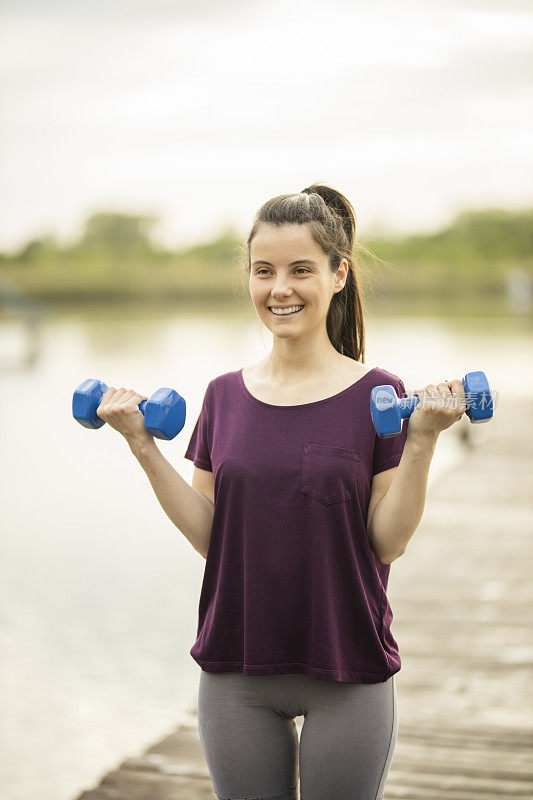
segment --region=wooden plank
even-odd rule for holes
[[[426,780],[421,779],[421,775],[414,775],[391,770],[384,795],[384,800],[398,800],[402,798],[409,800],[494,800],[510,797],[531,799],[531,787],[518,782],[509,781],[489,782],[481,780],[468,782],[461,774],[454,777],[432,776],[428,775]]]
[[[483,745],[488,748],[495,749],[522,748],[530,751],[533,757],[533,729],[518,730],[514,728],[497,728],[470,727],[464,726],[458,727],[442,724],[437,728],[433,725],[421,723],[416,725],[402,724],[401,729],[401,739],[407,741],[412,740],[417,741],[443,743],[453,742],[462,747]]]

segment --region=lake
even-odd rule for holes
[[[195,705],[200,668],[188,653],[196,637],[197,609],[205,561],[166,517],[146,477],[123,438],[108,426],[91,432],[72,419],[72,390],[88,376],[149,395],[162,385],[175,388],[187,401],[187,420],[184,430],[171,442],[158,442],[163,454],[187,481],[192,479],[193,463],[183,458],[208,383],[215,376],[256,362],[270,350],[271,337],[253,314],[139,312],[73,311],[50,313],[43,322],[33,358],[26,360],[25,328],[16,320],[0,322],[0,368],[2,417],[0,499],[2,508],[0,634],[0,783],[3,800],[33,800],[37,797],[71,800],[130,755],[136,754],[177,726],[180,716]],[[483,369],[495,394],[532,394],[531,321],[524,318],[454,318],[375,317],[367,320],[367,365],[382,367],[400,376],[409,390]],[[472,438],[483,437],[485,425],[472,426],[465,418],[441,435],[430,471],[430,483],[459,459],[463,453],[457,435],[460,424],[470,426]]]

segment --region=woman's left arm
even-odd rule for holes
[[[410,416],[407,435],[401,459],[389,487],[376,506],[371,499],[368,507],[375,506],[367,522],[367,531],[372,548],[382,563],[391,563],[405,552],[408,543],[419,525],[425,506],[429,469],[439,434],[460,419],[466,408],[466,398],[461,379],[431,385],[418,392],[419,402]]]

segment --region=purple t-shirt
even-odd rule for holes
[[[407,433],[407,419],[399,436],[380,440],[375,432],[370,413],[370,391],[375,385],[392,384],[399,395],[406,391],[400,378],[377,366],[346,389],[330,397],[310,403],[278,406],[256,399],[245,386],[241,370],[225,373],[208,382],[201,410],[184,457],[214,474],[214,514],[199,604],[197,640],[189,652],[202,669],[211,672],[237,671],[245,675],[303,674],[324,680],[361,683],[381,683],[401,669],[398,647],[390,629],[393,616],[386,594],[390,565],[383,565],[371,549],[365,525],[373,475],[399,465]]]

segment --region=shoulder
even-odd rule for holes
[[[214,377],[208,382],[206,390],[206,397],[211,401],[218,397],[225,394],[229,391],[233,391],[238,385],[240,378],[240,370],[233,370]]]
[[[344,362],[342,362],[342,368],[345,372],[347,376],[351,376],[354,380],[366,376],[367,373],[372,373],[372,378],[375,385],[386,384],[391,384],[395,385],[402,380],[398,375],[379,366],[367,365],[348,357],[344,357]]]
[[[239,378],[240,370],[233,370],[216,376],[209,381],[208,386],[212,386],[214,388],[222,388],[234,383]]]
[[[385,384],[394,386],[396,388],[400,388],[405,389],[403,381],[399,376],[392,372],[380,367],[374,367],[372,376],[374,385],[376,386]]]

